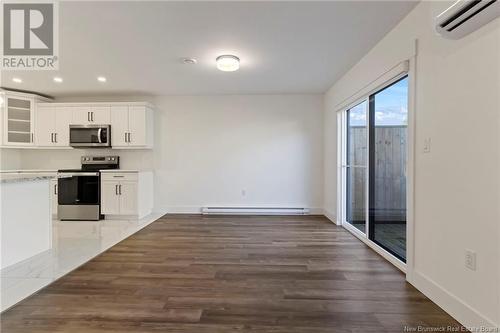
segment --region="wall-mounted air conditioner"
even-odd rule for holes
[[[442,13],[436,17],[436,31],[444,37],[452,39],[459,39],[472,32],[496,18],[500,16],[500,0],[460,0],[456,2]]]

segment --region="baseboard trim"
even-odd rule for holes
[[[202,207],[200,206],[168,206],[164,207],[159,208],[165,212],[169,214],[202,214]],[[310,208],[309,209],[309,215],[324,215],[324,212],[322,208],[316,207],[312,207]]]
[[[326,209],[323,209],[323,213],[325,217],[331,221],[333,223],[337,225],[341,225],[338,222],[336,218],[336,214]]]
[[[219,207],[210,206],[201,208],[204,215],[310,215],[310,209],[303,207],[252,207],[254,206],[249,207],[245,206],[241,207],[225,206]]]
[[[494,321],[482,315],[478,311],[467,304],[462,300],[425,275],[417,271],[413,271],[412,277],[409,277],[408,281],[426,296],[448,313],[463,325],[470,328],[478,328],[482,327],[489,328],[496,328],[500,327],[500,323],[495,325]]]

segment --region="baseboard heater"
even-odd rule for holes
[[[202,207],[202,214],[207,215],[272,215],[305,215],[309,214],[309,208],[296,208],[274,207]]]

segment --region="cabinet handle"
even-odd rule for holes
[[[88,110],[87,115],[88,122],[92,121],[90,119],[90,113]]]
[[[122,187],[121,183],[119,186],[119,195],[123,194],[122,193],[121,189]]]
[[[112,177],[117,178],[122,178],[125,176],[121,175],[115,175]]]
[[[115,194],[118,195],[118,185],[115,185]]]
[[[128,132],[128,142],[131,143],[131,134],[132,133]]]
[[[125,131],[124,136],[124,141],[127,142],[127,134]]]
[[[57,184],[55,184],[54,187],[54,195],[57,195]]]
[[[33,144],[34,140],[34,135],[35,134],[31,133],[31,141]]]
[[[54,133],[54,139],[55,143],[59,142],[57,140],[57,133]]]
[[[91,121],[94,122],[94,112],[91,112]]]
[[[54,143],[54,133],[51,133],[51,142]]]

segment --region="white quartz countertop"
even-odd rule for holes
[[[32,174],[55,174],[59,171],[56,170],[40,169],[25,169],[21,170],[0,170],[0,174],[23,174],[27,173]]]
[[[101,173],[132,173],[147,172],[151,172],[151,170],[140,170],[122,169],[108,169],[106,170],[100,170]]]
[[[52,179],[57,177],[57,174],[53,172],[41,173],[37,173],[21,172],[23,173],[16,172],[12,173],[0,172],[0,183],[10,183],[23,182],[34,181],[47,180]]]

